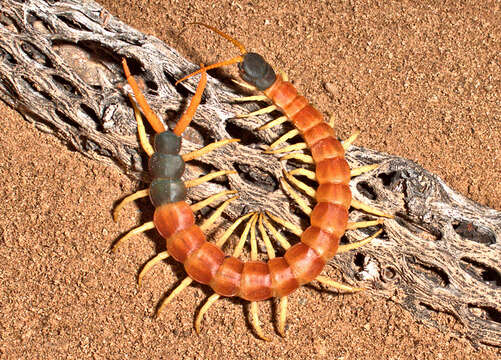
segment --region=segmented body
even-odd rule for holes
[[[205,236],[195,223],[195,218],[189,206],[184,201],[166,202],[155,204],[154,223],[157,230],[166,240],[168,253],[178,261],[182,263],[189,277],[200,283],[209,285],[217,294],[224,296],[236,296],[251,301],[259,301],[274,297],[282,297],[288,295],[300,286],[313,280],[319,275],[327,261],[336,254],[340,238],[346,230],[351,194],[348,185],[350,177],[350,169],[344,157],[344,150],[340,142],[336,139],[333,129],[324,121],[321,113],[311,106],[305,98],[299,95],[291,83],[283,80],[279,74],[272,85],[264,90],[264,94],[280,109],[301,133],[310,149],[316,165],[316,175],[319,186],[316,193],[317,203],[311,214],[311,225],[302,234],[301,241],[288,249],[283,256],[271,259],[267,262],[259,261],[244,262],[235,257],[227,256],[214,244],[206,241]]]

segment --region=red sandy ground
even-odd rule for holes
[[[485,347],[476,350],[466,339],[422,325],[399,305],[367,294],[337,295],[303,287],[290,299],[287,338],[276,337],[271,302],[260,305],[263,327],[274,339],[269,343],[255,339],[248,322],[248,306],[239,301],[219,300],[204,319],[201,337],[193,331],[193,315],[208,294],[206,287],[190,287],[172,303],[159,320],[151,319],[159,300],[185,276],[181,267],[173,262],[161,263],[148,275],[142,289],[138,289],[134,279],[140,266],[158,251],[152,238],[143,236],[133,239],[114,256],[108,250],[114,238],[150,217],[132,206],[123,211],[119,224],[112,223],[110,210],[116,199],[137,189],[137,185],[115,168],[106,167],[69,150],[54,137],[41,133],[6,106],[0,103],[2,136],[0,156],[0,311],[0,359],[65,358],[121,359],[126,358],[214,358],[237,359],[249,358],[402,359],[496,359],[501,355],[499,348]],[[358,144],[412,159],[444,179],[452,188],[485,205],[501,209],[501,135],[500,2],[482,2],[476,6],[445,5],[440,2],[400,2],[358,5],[354,2],[260,1],[205,2],[132,0],[128,5],[116,0],[100,2],[123,21],[168,43],[194,62],[210,63],[237,53],[233,48],[210,32],[192,27],[178,35],[185,22],[201,21],[225,30],[245,43],[248,48],[263,54],[278,68],[286,71],[300,90],[327,115],[336,114],[339,137],[347,137],[355,127],[363,131]],[[453,330],[462,327],[450,316],[440,315],[436,319]],[[141,210],[148,212],[148,203],[140,203]]]

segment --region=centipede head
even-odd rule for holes
[[[209,25],[201,23],[191,23],[194,24],[204,26],[233,43],[241,51],[241,55],[234,58],[210,65],[205,67],[205,70],[212,69],[232,64],[238,63],[238,66],[242,79],[251,85],[255,86],[259,90],[264,90],[270,87],[276,79],[276,75],[270,64],[266,62],[262,56],[256,53],[246,51],[245,47],[239,42],[225,33]],[[177,81],[175,85],[201,72],[202,68],[192,73]]]

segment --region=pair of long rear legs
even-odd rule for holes
[[[268,235],[268,231],[278,242],[285,251],[291,246],[287,239],[277,230],[273,223],[280,225],[299,237],[303,230],[298,226],[265,211],[266,212],[251,212],[237,219],[223,234],[216,242],[217,246],[222,247],[241,223],[246,222],[233,253],[234,257],[240,257],[244,245],[250,234],[251,260],[258,260],[257,241],[256,234],[258,230],[266,248],[268,259],[275,258],[275,250]],[[303,212],[309,216],[312,210],[305,199],[292,188],[295,187],[313,199],[315,195],[315,189],[299,180],[296,176],[302,176],[315,181],[315,172],[306,169],[298,168],[290,171],[284,171],[284,177],[280,179],[283,189],[298,205]],[[295,159],[308,164],[313,164],[313,159],[308,155],[298,151],[306,148],[306,143],[299,143],[274,149],[279,145],[299,134],[295,129],[283,135],[272,144],[267,152],[275,154],[288,153],[280,160]],[[141,115],[133,99],[129,96],[134,109],[141,146],[150,157],[154,150],[147,137]],[[182,155],[183,160],[187,161],[201,157],[217,148],[239,140],[235,139],[226,139],[208,145],[201,149]],[[157,317],[172,300],[176,296],[193,281],[188,275],[162,302],[158,308],[156,315]],[[185,181],[186,188],[197,186],[223,175],[235,174],[233,170],[223,170],[208,174],[197,179]],[[113,247],[114,252],[125,241],[135,235],[156,228],[151,220],[130,231],[116,242]],[[230,202],[235,200],[238,196],[233,196],[222,203],[200,227],[205,232],[219,218]],[[168,251],[163,251],[148,261],[139,272],[138,282],[140,286],[145,275],[153,266],[169,257]],[[258,318],[258,302],[250,302],[251,323],[257,335],[264,340],[269,340],[264,334]],[[194,213],[204,207],[216,202],[227,195],[233,194],[237,191],[227,190],[213,195],[203,201],[190,205]],[[336,282],[324,276],[318,276],[315,280],[327,286],[347,292],[354,292],[364,290]],[[199,332],[203,316],[215,302],[219,299],[220,295],[214,293],[206,301],[197,315],[194,328]],[[116,222],[118,213],[126,204],[149,195],[148,189],[144,189],[128,196],[121,201],[115,209],[113,215]],[[287,309],[287,296],[280,298],[278,328],[280,334],[285,337],[285,329]],[[339,246],[338,253],[345,252],[363,246],[382,233],[382,229],[365,239],[354,243]],[[376,209],[352,199],[351,206],[377,216],[392,217]],[[378,220],[348,223],[347,230],[373,226],[382,224],[382,218]],[[351,170],[351,175],[356,176],[375,169],[378,165],[370,165]],[[286,117],[282,116],[261,127],[260,130],[271,128],[286,121]],[[240,117],[259,115],[276,110],[273,105],[254,112]],[[358,135],[358,131],[342,143],[345,150],[353,143]],[[261,101],[266,99],[263,95],[236,99],[240,101]],[[329,125],[333,126],[332,119]],[[147,119],[150,114],[146,113]]]

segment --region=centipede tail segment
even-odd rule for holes
[[[351,177],[375,169],[377,164],[351,170],[345,158],[345,151],[357,137],[358,132],[342,143],[337,140],[332,120],[328,123],[324,121],[322,114],[311,105],[306,98],[300,95],[284,74],[277,74],[261,55],[246,51],[242,44],[214,27],[200,23],[193,23],[206,27],[232,42],[241,51],[241,55],[228,60],[207,66],[181,79],[177,83],[206,70],[237,63],[243,83],[238,83],[249,89],[260,91],[260,95],[234,99],[238,101],[269,101],[272,105],[239,117],[254,116],[278,110],[284,115],[265,125],[261,129],[269,128],[289,120],[296,127],[276,140],[267,152],[275,154],[284,154],[281,160],[294,159],[315,165],[315,171],[300,168],[285,172],[281,182],[283,188],[310,218],[310,226],[304,230],[296,225],[267,212],[252,217],[249,221],[251,236],[251,261],[243,263],[235,258],[227,258],[219,268],[214,267],[215,281],[218,285],[213,287],[217,294],[225,296],[238,296],[251,302],[252,323],[257,334],[265,340],[257,318],[257,302],[273,297],[280,298],[278,331],[284,337],[286,317],[287,296],[300,286],[315,280],[325,285],[344,291],[353,292],[361,289],[338,283],[320,274],[326,264],[335,254],[357,248],[367,243],[380,234],[382,230],[361,241],[340,246],[340,239],[347,230],[378,225],[383,223],[382,219],[360,222],[348,222],[348,211],[350,207],[363,210],[373,215],[391,218],[388,214],[352,199],[349,183]],[[260,230],[261,237],[265,242],[269,258],[268,262],[257,261],[257,249],[254,254],[255,226]],[[301,241],[292,246],[275,227],[273,223],[280,225],[299,237]],[[276,257],[266,232],[271,233],[285,250],[284,257]],[[304,142],[277,148],[281,144],[299,134],[303,136]],[[312,209],[306,200],[295,191],[294,187],[315,200],[316,204]],[[318,182],[318,187],[314,189],[297,178],[299,176]],[[220,287],[224,275],[227,288]],[[299,151],[308,149],[311,155]],[[242,236],[246,236],[247,226]]]

